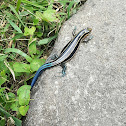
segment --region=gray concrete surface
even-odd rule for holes
[[[87,26],[93,28],[92,32],[93,38],[89,43],[85,44],[81,43],[79,49],[73,59],[66,64],[67,66],[66,77],[58,77],[59,73],[62,70],[60,66],[55,67],[44,72],[37,82],[31,93],[32,97],[30,104],[30,108],[27,115],[24,125],[29,126],[126,126],[126,0],[87,0],[86,4],[82,7],[78,13],[72,16],[69,20],[65,22],[61,29],[52,54],[59,53],[66,44],[72,37],[72,31],[76,25],[78,32]]]

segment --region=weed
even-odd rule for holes
[[[46,57],[48,57],[49,51],[53,44],[62,25],[65,20],[69,19],[72,14],[76,13],[77,10],[81,3],[80,1],[74,0],[65,0],[61,1],[47,0],[17,0],[17,2],[14,0],[6,0],[1,2],[0,11],[0,115],[1,119],[0,122],[1,126],[4,126],[6,122],[8,126],[12,124],[17,126],[21,126],[21,120],[20,120],[22,116],[26,116],[26,114],[29,108],[30,94],[30,80],[34,75],[38,68],[45,63]]]

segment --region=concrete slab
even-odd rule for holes
[[[52,54],[56,53],[60,53],[62,49],[72,38],[72,31],[76,25],[77,31],[79,31],[86,27],[90,27],[94,30],[92,30],[93,39],[89,43],[85,44],[81,43],[79,49],[73,59],[66,64],[67,66],[66,77],[58,77],[59,73],[63,69],[59,66],[46,70],[38,80],[32,92],[32,99],[30,103],[30,108],[26,119],[23,125],[30,126],[126,126],[126,0],[87,0],[86,4],[82,7],[80,11],[65,22],[61,29]]]

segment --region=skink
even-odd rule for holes
[[[40,73],[41,75],[43,71],[48,68],[53,67],[57,65],[62,64],[66,62],[72,58],[77,50],[79,46],[81,39],[84,38],[84,39],[88,36],[92,29],[91,28],[88,28],[81,30],[65,47],[64,47],[60,54],[54,61],[46,63],[39,68],[34,77],[31,84],[31,89],[32,89],[35,83],[40,75]]]

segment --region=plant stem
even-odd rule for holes
[[[16,10],[18,12],[20,7],[21,1],[22,0],[18,0],[17,3],[16,7],[17,5]]]

